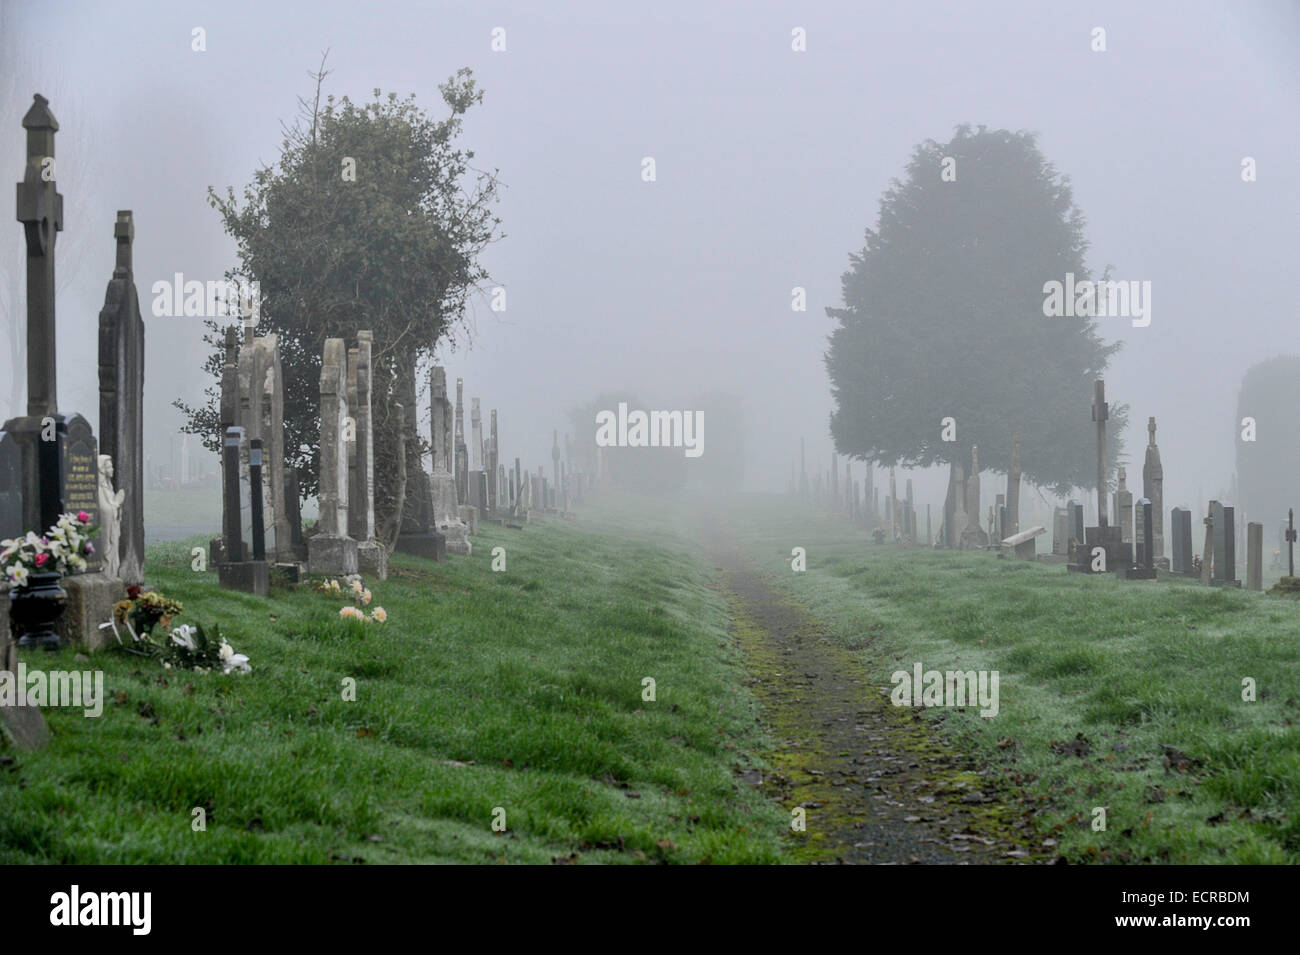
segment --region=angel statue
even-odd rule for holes
[[[117,576],[120,566],[120,514],[125,495],[125,490],[113,490],[114,465],[111,455],[101,454],[98,457],[98,493],[101,553],[103,572],[111,576]]]

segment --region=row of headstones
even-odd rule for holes
[[[334,576],[358,573],[385,579],[388,551],[376,538],[372,389],[373,333],[361,330],[352,349],[340,338],[325,340],[320,381],[320,470],[316,534],[302,540],[297,472],[284,463],[283,386],[276,336],[265,336],[239,346],[237,329],[227,329],[221,408],[223,435],[223,533],[211,546],[222,587],[262,594],[268,591],[270,568],[275,565],[295,580],[305,573]],[[448,399],[445,369],[436,366],[430,372],[432,473],[407,473],[407,497],[395,549],[440,561],[450,554],[470,555],[479,520],[527,522],[530,511],[569,511],[570,501],[580,499],[588,485],[585,474],[564,472],[556,432],[552,452],[557,487],[548,483],[539,465],[537,475],[522,472],[518,457],[511,473],[499,459],[497,411],[490,411],[490,432],[484,436],[479,398],[472,399],[472,445],[465,441],[462,379],[458,379],[455,408]],[[414,435],[415,416],[396,403],[400,433]],[[268,528],[274,536],[269,548],[265,539]]]
[[[1155,533],[1157,514],[1155,502],[1143,498],[1136,503],[1137,522],[1133,540],[1123,538],[1119,563],[1114,563],[1112,554],[1088,535],[1095,528],[1084,528],[1083,504],[1072,500],[1066,508],[1057,508],[1054,531],[1054,553],[1068,555],[1072,568],[1100,571],[1109,570],[1129,579],[1152,579],[1158,570],[1160,539]],[[1237,520],[1235,507],[1228,503],[1209,501],[1209,514],[1202,521],[1205,528],[1200,567],[1195,565],[1192,510],[1176,506],[1170,511],[1171,557],[1169,572],[1176,576],[1200,580],[1207,585],[1240,587],[1237,562]],[[1263,577],[1263,524],[1251,521],[1247,526],[1247,589],[1261,590]],[[1097,563],[1097,551],[1105,556]],[[1146,540],[1153,540],[1154,546],[1148,548]]]
[[[63,228],[63,198],[47,170],[53,168],[55,134],[59,127],[44,97],[37,95],[22,121],[27,140],[25,179],[17,187],[17,217],[25,231],[27,276],[26,373],[28,396],[26,414],[9,419],[0,430],[0,538],[16,537],[31,531],[40,534],[66,512],[84,512],[101,528],[85,571],[64,577],[59,583],[68,594],[68,607],[57,623],[61,640],[95,648],[112,638],[98,626],[110,617],[113,603],[124,594],[124,585],[144,584],[143,437],[144,328],[133,274],[132,251],[134,228],[132,212],[118,211],[114,227],[116,262],[98,319],[99,441],[85,416],[57,411],[55,252],[57,235]],[[0,614],[7,614],[9,600],[1,601]]]

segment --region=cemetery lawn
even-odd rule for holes
[[[1151,863],[1300,863],[1300,602],[1276,596],[1172,582],[1129,582],[1071,574],[1063,566],[998,559],[992,552],[961,553],[873,544],[864,531],[843,527],[787,501],[747,501],[724,515],[742,544],[780,590],[807,608],[876,675],[878,693],[891,690],[890,674],[922,662],[925,669],[1000,671],[1000,710],[995,718],[982,718],[975,709],[922,709],[949,743],[978,757],[1001,788],[1022,794],[1044,843],[1070,862]],[[807,548],[807,573],[791,572],[791,547]],[[1255,680],[1257,702],[1243,702],[1243,679]],[[1106,808],[1105,831],[1093,831],[1095,807]]]
[[[214,572],[192,572],[190,550],[204,540],[154,545],[148,552],[148,582],[186,606],[177,622],[216,622],[234,648],[252,659],[250,675],[164,671],[156,661],[106,651],[79,662],[72,653],[22,655],[29,668],[104,670],[106,705],[97,720],[70,709],[45,709],[53,740],[43,752],[0,751],[0,863],[532,863],[571,862],[766,863],[783,861],[787,816],[738,775],[754,768],[759,733],[720,596],[707,588],[712,571],[694,558],[590,525],[551,518],[520,531],[484,525],[470,556],[438,564],[395,554],[387,581],[366,581],[388,616],[386,624],[346,622],[337,615],[345,601],[304,588],[275,588],[267,599],[221,591]],[[490,570],[495,546],[506,547],[507,571]],[[356,680],[356,702],[342,699],[346,679]],[[655,679],[655,701],[643,701],[645,677]],[[206,831],[193,831],[196,807],[206,814]],[[496,810],[504,810],[505,833],[491,828]]]

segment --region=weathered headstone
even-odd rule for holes
[[[1030,560],[1036,560],[1036,538],[1040,535],[1046,533],[1046,528],[1040,525],[1009,536],[1000,541],[1001,556],[1007,556],[1014,555],[1017,559]]]
[[[1132,492],[1126,488],[1126,468],[1120,467],[1118,471],[1118,486],[1114,495],[1113,508],[1116,522],[1119,527],[1121,541],[1131,543],[1135,540],[1133,525],[1134,514]]]
[[[1009,535],[1013,535],[1019,532],[1019,526],[1020,516],[1019,509],[1021,474],[1020,445],[1020,435],[1017,431],[1013,436],[1013,442],[1011,463],[1007,478],[1007,486],[1005,500],[1007,512],[1005,525],[1002,530]]]
[[[1215,557],[1216,539],[1215,524],[1217,501],[1211,501],[1209,513],[1203,520],[1205,529],[1200,578],[1202,585],[1211,585],[1213,578],[1213,568]]]
[[[1186,577],[1193,575],[1193,543],[1192,539],[1191,510],[1175,506],[1171,512],[1172,573]]]
[[[461,518],[457,497],[456,482],[453,472],[455,465],[453,410],[448,395],[445,369],[437,365],[430,372],[432,460],[432,484],[436,530],[445,537],[445,552],[465,556],[471,555],[472,545],[468,538],[470,528]]]
[[[455,423],[454,471],[457,491],[457,503],[461,506],[468,505],[468,474],[469,468],[464,431],[463,408],[463,379],[457,378],[456,388]]]
[[[1224,586],[1239,587],[1240,583],[1236,576],[1236,542],[1235,509],[1232,505],[1215,501],[1211,503],[1214,529],[1214,565],[1211,584],[1215,586]]]
[[[348,526],[349,534],[357,543],[358,573],[380,579],[387,579],[388,549],[376,540],[374,458],[374,435],[372,415],[372,369],[373,331],[358,330],[356,348],[350,349],[347,381],[350,430],[346,428],[349,489]]]
[[[1067,507],[1054,507],[1053,512],[1053,532],[1052,552],[1053,556],[1068,556],[1068,546],[1070,534],[1069,527],[1069,512]]]
[[[1143,470],[1143,493],[1152,503],[1154,513],[1153,528],[1153,553],[1155,562],[1159,564],[1164,557],[1163,484],[1163,469],[1155,437],[1156,429],[1155,417],[1149,417],[1148,422],[1149,440]]]
[[[224,589],[263,595],[269,593],[269,563],[263,559],[254,559],[255,540],[245,541],[243,533],[243,516],[246,502],[248,514],[252,515],[254,503],[259,492],[253,493],[251,487],[252,463],[256,461],[260,473],[261,449],[249,449],[250,481],[245,481],[240,467],[245,451],[245,433],[242,427],[232,426],[224,433],[222,450],[223,470],[222,555],[224,559],[217,564],[219,585]],[[254,517],[252,527],[255,537],[259,529],[260,517]]]
[[[1251,521],[1247,526],[1247,588],[1256,591],[1262,591],[1263,567],[1263,524]]]
[[[345,426],[347,415],[347,378],[345,345],[341,338],[328,338],[325,343],[320,380],[320,471],[318,485],[319,516],[316,533],[308,541],[310,571],[315,575],[340,576],[357,573],[357,542],[347,534],[349,502]]]
[[[123,496],[118,516],[118,537],[113,561],[118,578],[130,586],[144,583],[143,450],[143,419],[145,340],[132,264],[133,218],[130,210],[120,210],[115,224],[116,262],[99,317],[100,452],[112,458],[113,488]]]
[[[1157,573],[1154,563],[1154,558],[1150,550],[1144,546],[1140,552],[1136,564],[1122,566],[1116,569],[1116,574],[1123,578],[1134,580],[1149,580],[1156,579]],[[1142,530],[1140,537],[1143,541],[1149,540],[1153,532],[1153,506],[1151,501],[1144,498],[1139,500],[1137,507],[1138,525]]]

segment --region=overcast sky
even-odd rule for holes
[[[197,398],[203,386],[200,320],[147,315],[150,284],[177,272],[206,281],[233,265],[233,247],[205,200],[207,186],[242,188],[258,165],[272,162],[323,50],[330,49],[327,92],[366,100],[374,87],[407,95],[440,114],[437,85],[462,65],[471,67],[487,97],[467,118],[464,140],[506,183],[499,211],[508,238],[488,250],[484,262],[509,295],[505,314],[475,303],[473,348],[443,357],[450,376],[500,412],[503,456],[549,465],[550,428],[567,426],[567,409],[605,389],[629,389],[660,408],[682,407],[699,391],[733,391],[746,401],[749,487],[783,488],[802,434],[819,458],[828,458],[830,395],[822,360],[842,273],[877,215],[877,201],[922,139],[946,140],[960,122],[1037,131],[1042,152],[1071,178],[1092,247],[1089,265],[1153,284],[1150,327],[1103,321],[1102,335],[1126,343],[1108,375],[1108,397],[1132,405],[1131,449],[1141,447],[1146,416],[1158,417],[1169,505],[1224,490],[1231,475],[1236,391],[1244,370],[1261,359],[1299,351],[1296,301],[1300,64],[1300,13],[1282,2],[778,3],[774,2],[536,3],[67,3],[56,0],[3,0],[7,16],[0,70],[26,92],[6,108],[0,165],[14,182],[23,174],[22,111],[39,90],[59,119],[59,180],[68,205],[59,266],[71,279],[59,302],[60,407],[96,418],[95,321],[113,265],[113,210],[135,210],[137,283],[146,308],[148,429],[175,430],[172,397]],[[21,227],[9,217],[0,245],[6,269],[21,265]],[[791,287],[808,288],[808,312],[791,312]],[[1258,182],[1241,182],[1242,157],[1257,159]],[[1090,51],[1092,28],[1105,27],[1108,52]],[[657,182],[640,180],[643,156],[657,160]],[[791,51],[792,28],[807,30],[807,52]],[[192,28],[205,28],[207,52],[191,51]],[[492,28],[505,28],[506,52],[491,52]],[[942,492],[933,478],[917,483],[936,505]]]

